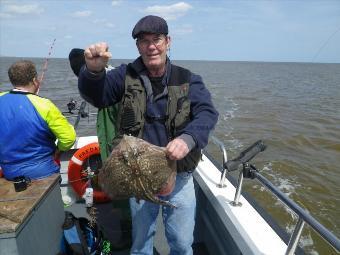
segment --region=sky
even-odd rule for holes
[[[305,62],[340,63],[340,0],[302,0],[262,1],[258,0],[248,1],[199,0],[195,1],[164,1],[123,0],[119,1],[105,0],[38,0],[34,1],[20,0],[0,0],[0,56],[33,57],[48,57],[67,58],[71,48],[84,48],[94,43],[103,41],[108,43],[113,59],[133,59],[138,57],[138,52],[131,36],[131,31],[138,20],[147,15],[159,15],[167,20],[172,41],[170,53],[170,58],[176,60],[256,61],[283,62]]]

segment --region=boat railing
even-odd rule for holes
[[[241,152],[239,156],[231,160],[227,160],[227,153],[224,144],[213,135],[210,140],[219,147],[223,154],[223,160],[221,177],[220,182],[217,186],[221,188],[226,187],[225,180],[227,173],[240,169],[237,186],[236,189],[234,199],[231,203],[232,206],[242,206],[241,202],[239,201],[241,193],[243,181],[244,178],[256,179],[279,199],[298,216],[298,220],[287,246],[286,255],[294,254],[301,236],[303,228],[306,222],[311,227],[333,247],[339,252],[340,250],[340,240],[331,232],[313,217],[304,209],[297,204],[262,175],[259,172],[254,165],[253,165],[248,162],[260,152],[264,151],[266,149],[266,145],[260,140],[256,142]]]

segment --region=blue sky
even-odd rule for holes
[[[53,39],[57,39],[50,56],[55,57],[66,58],[71,48],[83,48],[94,42],[103,41],[108,42],[114,59],[132,59],[138,56],[134,41],[131,36],[131,32],[136,22],[142,17],[149,14],[163,16],[168,22],[170,33],[172,39],[171,58],[177,60],[211,60],[234,61],[323,62],[340,63],[340,0],[331,1],[323,0],[315,1],[309,0],[291,1],[221,1],[216,0],[204,1],[135,1],[125,0],[121,1],[103,0],[47,0],[41,1],[0,0],[0,56],[37,57],[47,57]]]

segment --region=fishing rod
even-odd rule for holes
[[[81,106],[80,106],[76,121],[75,120],[74,128],[76,129],[79,123],[80,119],[80,118],[84,118],[88,117],[88,115],[85,111],[86,103],[84,100],[81,104]]]
[[[44,64],[41,71],[41,75],[39,79],[39,82],[42,83],[44,76],[45,72],[47,71],[48,63],[50,57],[56,40],[56,38],[55,38],[52,43],[49,50],[48,55],[45,59]]]
[[[312,59],[311,63],[312,62],[313,64],[316,58],[325,47],[329,42],[334,35],[339,31],[340,31],[340,26],[336,31],[331,34],[328,38],[321,46]]]

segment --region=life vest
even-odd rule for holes
[[[127,134],[142,138],[145,120],[146,104],[146,92],[139,76],[129,64],[127,70],[125,80],[125,91],[118,108],[117,127],[119,135]],[[167,86],[168,96],[166,114],[164,121],[168,136],[168,141],[170,141],[176,137],[178,130],[182,129],[191,121],[190,100],[188,96],[190,87],[189,86],[191,76],[191,72],[188,70],[179,66],[171,65],[171,72],[169,82]],[[177,172],[190,171],[195,169],[201,157],[201,149],[194,148],[181,160],[177,161]]]

